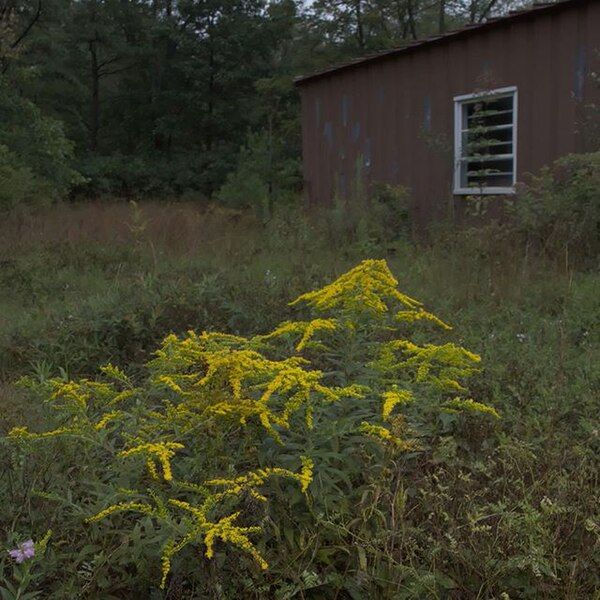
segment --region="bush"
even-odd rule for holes
[[[413,225],[412,217],[413,201],[407,188],[386,184],[376,184],[372,191],[372,205],[371,210],[373,226],[381,230],[380,237],[387,240],[392,240],[402,237],[408,238],[412,233]]]
[[[75,192],[79,195],[94,198],[99,196],[136,197],[182,196],[202,189],[205,183],[202,174],[205,168],[202,158],[195,154],[185,154],[170,156],[156,155],[127,155],[116,153],[109,155],[90,155],[80,160],[79,169],[85,178],[85,182],[78,186]]]
[[[9,88],[8,84],[0,79],[0,182],[0,210],[5,210],[26,202],[47,203],[64,197],[77,183],[81,182],[81,176],[72,168],[73,156],[73,146],[66,138],[60,123],[43,115],[35,105],[19,96]]]
[[[218,199],[227,206],[244,209],[251,209],[264,218],[271,218],[275,206],[288,204],[296,199],[300,192],[300,166],[297,160],[286,156],[282,140],[272,138],[265,132],[249,134],[247,144],[241,148],[236,169],[230,173],[218,193]]]
[[[408,240],[412,234],[413,224],[411,213],[412,200],[408,190],[404,187],[381,183],[373,183],[368,190],[364,177],[362,163],[359,159],[356,164],[355,173],[350,188],[350,193],[345,197],[337,193],[332,207],[322,207],[313,211],[325,225],[329,237],[342,245],[355,244],[360,248],[363,254],[369,254],[380,249],[387,249],[391,243],[401,239]]]
[[[35,199],[40,194],[35,182],[35,177],[29,168],[20,163],[17,157],[5,146],[0,146],[0,180],[3,184],[0,188],[0,208],[5,210]]]
[[[513,209],[516,229],[532,244],[543,251],[552,254],[567,252],[584,257],[596,258],[600,249],[600,151],[591,154],[570,155],[557,160],[552,167],[544,168],[538,176],[532,176],[530,181],[521,188],[515,200]]]
[[[368,581],[354,568],[355,552],[362,571],[367,567],[367,549],[345,542],[351,556],[336,556],[335,541],[353,534],[369,540],[375,523],[356,521],[355,509],[377,490],[401,512],[406,499],[403,466],[419,464],[425,449],[447,452],[462,428],[481,433],[498,414],[492,407],[470,398],[464,382],[479,371],[479,357],[456,344],[426,344],[428,326],[442,332],[451,328],[400,291],[384,260],[367,260],[322,289],[304,294],[291,304],[303,307],[303,320],[285,321],[269,333],[250,337],[212,332],[167,337],[148,366],[148,377],[138,382],[113,365],[104,366],[101,380],[28,379],[23,382],[51,408],[55,428],[35,433],[24,427],[14,428],[4,442],[11,453],[16,476],[1,481],[10,503],[2,506],[2,521],[13,523],[12,539],[19,542],[27,531],[40,534],[50,525],[55,532],[45,564],[44,588],[50,597],[70,597],[84,589],[90,597],[118,597],[137,589],[138,597],[151,597],[161,586],[171,598],[206,597],[217,589],[219,597],[293,597],[294,591],[318,588],[322,596],[389,597],[406,575],[401,554],[394,553],[395,524],[386,522],[384,541],[370,540],[383,555],[378,577]],[[448,578],[437,578],[428,584],[436,593],[448,588]],[[471,435],[469,445],[478,453],[478,436]],[[11,565],[3,566],[4,579],[11,581]],[[371,511],[377,510],[379,496],[371,501]],[[35,451],[39,443],[47,448],[43,454]],[[479,414],[475,422],[462,415]],[[37,482],[32,494],[27,481]],[[21,513],[23,501],[30,509]],[[288,563],[293,554],[298,564]]]

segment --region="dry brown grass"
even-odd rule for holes
[[[211,246],[219,247],[222,252],[242,244],[241,237],[247,238],[249,231],[256,229],[257,222],[251,215],[210,205],[202,205],[191,203],[146,202],[139,204],[120,201],[106,202],[95,201],[83,204],[66,204],[28,211],[22,211],[9,214],[0,219],[0,252],[6,256],[33,246],[43,246],[64,243],[76,245],[88,242],[106,245],[123,244],[128,245],[143,241],[162,251],[177,254],[188,254],[209,250]]]

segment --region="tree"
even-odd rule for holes
[[[7,69],[11,59],[18,53],[20,47],[31,32],[33,28],[40,18],[42,11],[42,0],[27,0],[23,3],[16,0],[0,0],[0,70],[4,73]]]
[[[64,135],[61,123],[43,115],[39,108],[13,91],[4,78],[0,77],[0,171],[0,209],[4,210],[25,202],[46,202],[63,197],[68,193],[72,186],[80,182],[82,178],[72,169],[72,145]]]

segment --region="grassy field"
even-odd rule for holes
[[[0,434],[20,424],[44,429],[47,411],[13,383],[24,374],[42,380],[55,376],[95,377],[101,364],[111,362],[136,377],[166,334],[207,330],[249,335],[267,331],[294,314],[288,303],[301,293],[322,286],[366,258],[385,258],[404,291],[454,326],[447,339],[481,354],[483,369],[470,384],[473,395],[496,407],[502,418],[496,423],[454,425],[455,429],[438,434],[431,450],[393,463],[395,471],[374,462],[372,472],[357,474],[326,493],[347,498],[346,504],[313,495],[311,509],[285,519],[287,524],[263,542],[272,567],[263,575],[224,559],[218,566],[204,560],[163,593],[149,581],[157,563],[143,553],[127,555],[116,535],[104,542],[99,531],[86,538],[75,532],[82,517],[64,505],[48,508],[40,499],[28,501],[28,491],[41,488],[51,506],[52,478],[35,470],[36,459],[17,468],[12,452],[4,452],[0,518],[5,540],[20,535],[40,538],[49,526],[54,532],[47,559],[36,580],[45,597],[60,598],[242,598],[597,598],[600,590],[600,515],[598,511],[600,428],[598,423],[600,278],[595,270],[572,267],[566,254],[543,258],[495,230],[438,233],[430,241],[387,237],[371,223],[337,221],[330,215],[309,219],[292,210],[263,225],[251,215],[179,204],[165,205],[91,204],[53,208],[36,214],[11,215],[0,227]],[[0,562],[5,579],[11,565]]]

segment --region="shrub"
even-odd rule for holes
[[[300,192],[299,164],[297,160],[286,155],[283,147],[283,141],[265,133],[248,134],[247,144],[241,148],[236,168],[228,176],[218,193],[218,199],[227,206],[244,209],[251,208],[260,216],[271,217],[275,206],[292,202]]]
[[[568,251],[576,255],[593,258],[597,256],[600,249],[600,151],[591,154],[570,155],[557,160],[552,167],[544,168],[538,176],[532,176],[530,181],[519,192],[513,207],[516,228],[531,243],[546,252],[553,253]]]
[[[5,146],[0,146],[0,180],[3,184],[0,188],[0,208],[4,209],[8,209],[18,205],[35,199],[38,191],[35,182],[35,177],[29,168],[20,163],[17,157]]]
[[[177,154],[169,156],[154,154],[128,155],[116,153],[109,155],[90,155],[80,160],[79,169],[86,179],[75,191],[79,195],[88,197],[109,196],[124,197],[183,196],[200,190],[205,183],[203,174],[205,166],[202,158],[195,154]]]
[[[411,198],[407,188],[378,182],[373,182],[368,186],[364,176],[362,159],[356,161],[354,175],[346,194],[340,193],[335,195],[332,207],[323,207],[314,211],[325,224],[328,235],[331,239],[347,244],[357,243],[363,254],[369,254],[402,238],[407,239],[412,233],[413,228]]]
[[[22,98],[12,90],[6,82],[0,79],[0,179],[2,183],[0,190],[0,210],[9,209],[21,203],[28,202],[47,203],[65,196],[73,186],[81,181],[81,176],[72,169],[73,146],[66,138],[60,123],[46,116],[32,103]]]
[[[372,222],[381,229],[381,236],[385,239],[395,239],[402,236],[408,237],[412,232],[412,200],[408,189],[403,187],[380,183],[374,186],[372,193]]]
[[[491,406],[469,397],[465,381],[479,370],[479,357],[458,345],[426,343],[429,326],[443,333],[451,327],[400,291],[384,260],[367,260],[321,289],[301,295],[292,305],[303,309],[302,319],[283,322],[269,333],[249,337],[213,332],[167,337],[148,366],[148,377],[137,382],[120,369],[107,364],[98,380],[30,379],[23,380],[52,410],[55,428],[35,433],[22,426],[10,431],[7,441],[19,476],[6,483],[11,499],[28,495],[28,490],[18,487],[28,469],[39,468],[34,495],[60,508],[55,513],[39,500],[33,523],[13,506],[3,507],[4,517],[21,529],[52,524],[57,545],[69,548],[53,568],[62,570],[60,578],[48,568],[48,583],[58,595],[85,585],[87,593],[106,596],[167,585],[171,597],[204,597],[216,584],[224,597],[240,597],[249,584],[255,596],[271,596],[283,582],[259,576],[252,564],[264,571],[271,560],[282,565],[276,549],[290,539],[302,554],[309,546],[304,531],[292,528],[352,506],[340,486],[357,487],[366,495],[373,475],[383,481],[391,475],[398,486],[396,463],[400,455],[417,459],[427,447],[436,446],[441,431],[463,413],[476,413],[484,419],[499,416]],[[48,464],[34,450],[41,443],[51,447]],[[235,548],[250,560],[239,563],[228,558]],[[190,559],[189,547],[201,547],[205,558]],[[310,587],[311,574],[303,573],[303,589]],[[58,465],[51,456],[58,449],[62,458]],[[64,574],[75,561],[76,573]],[[153,577],[160,562],[162,577]]]

